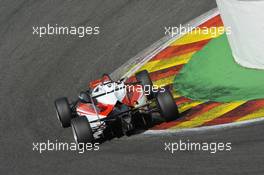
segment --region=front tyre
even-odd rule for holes
[[[62,126],[63,127],[65,128],[70,127],[72,116],[72,112],[68,101],[67,98],[64,97],[56,100],[55,101],[55,106],[58,119]]]
[[[145,93],[148,100],[150,100],[154,98],[153,85],[153,84],[150,78],[149,74],[147,70],[142,70],[144,71],[141,71],[137,73],[136,74],[135,76],[137,81],[141,82],[141,84],[143,87]]]
[[[179,117],[179,113],[178,108],[174,100],[172,95],[169,90],[165,89],[162,93],[160,90],[157,94],[156,99],[157,103],[157,107],[159,108],[161,115],[165,120],[167,122],[169,122],[175,120]]]
[[[78,143],[92,143],[96,140],[94,138],[92,129],[89,122],[88,122],[87,118],[83,116],[84,117],[80,117],[74,118],[71,120],[71,125],[73,133],[74,138],[77,144]]]

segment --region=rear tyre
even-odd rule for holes
[[[136,74],[135,76],[137,81],[141,82],[141,84],[144,88],[145,92],[146,95],[148,100],[150,100],[154,98],[154,93],[152,88],[153,86],[153,84],[150,78],[149,74],[147,70],[142,70],[144,71],[141,71],[137,73]]]
[[[71,125],[73,133],[74,138],[77,144],[78,143],[94,143],[95,139],[94,138],[92,129],[89,122],[88,121],[86,117],[79,117],[77,118],[73,118],[71,121]]]
[[[157,103],[157,105],[160,111],[161,115],[165,120],[167,122],[169,122],[175,120],[179,117],[179,113],[178,108],[174,100],[172,95],[169,90],[167,90],[166,88],[164,92],[158,92],[156,97]]]
[[[62,127],[67,128],[65,127],[70,127],[72,116],[72,112],[68,101],[67,98],[64,97],[56,100],[55,101],[55,106],[58,119],[62,126]]]

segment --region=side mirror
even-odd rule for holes
[[[91,103],[91,99],[90,95],[86,92],[80,92],[79,97],[80,101],[83,103]]]

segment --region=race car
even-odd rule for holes
[[[170,91],[165,88],[154,88],[153,84],[150,78],[148,71],[144,70],[135,74],[135,81],[128,81],[127,77],[115,82],[105,73],[101,79],[93,81],[89,84],[88,90],[82,91],[79,95],[78,99],[70,104],[66,97],[55,100],[55,106],[58,119],[63,128],[71,127],[75,141],[78,143],[93,143],[98,139],[111,135],[115,137],[120,137],[124,135],[131,135],[137,128],[142,127],[146,129],[152,126],[152,113],[159,113],[162,119],[167,122],[178,119],[179,115],[178,108]]]

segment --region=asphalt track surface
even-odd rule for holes
[[[65,96],[75,98],[78,92],[86,87],[86,83],[102,74],[103,72],[110,73],[139,52],[159,39],[164,35],[164,26],[171,26],[185,23],[211,9],[217,5],[211,0],[158,0],[130,1],[126,0],[104,1],[99,0],[87,1],[66,1],[62,0],[54,1],[14,0],[10,1],[1,0],[0,5],[0,93],[1,124],[0,131],[0,174],[28,174],[144,174],[259,174],[263,174],[264,152],[263,123],[256,124],[245,127],[216,131],[180,134],[180,133],[168,136],[151,136],[138,135],[127,138],[115,139],[100,146],[100,151],[81,154],[74,152],[45,152],[41,154],[32,151],[32,142],[50,141],[73,142],[71,130],[60,128],[55,116],[53,101],[56,97]],[[82,38],[67,36],[55,36],[39,38],[32,35],[32,26],[48,25],[48,23],[63,25],[99,25],[101,29],[101,35]],[[232,142],[232,151],[213,154],[206,152],[185,151],[172,154],[164,151],[164,142],[177,142],[181,139],[202,142]]]

